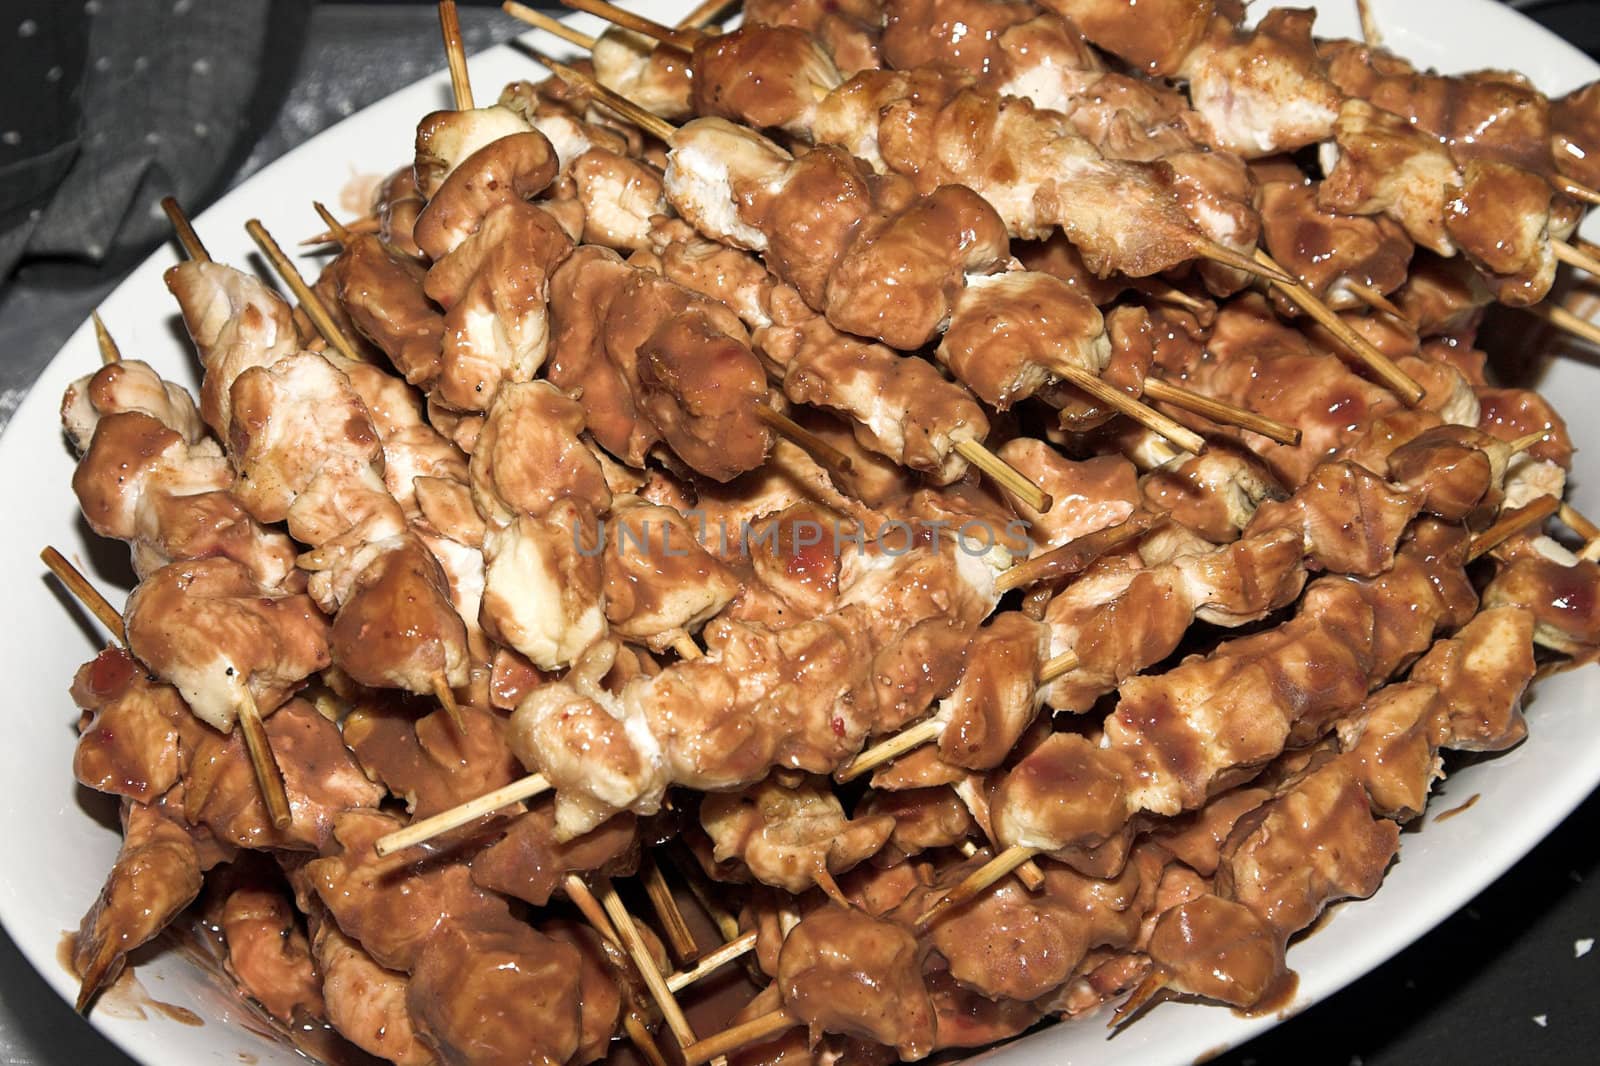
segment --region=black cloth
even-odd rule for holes
[[[297,72],[311,0],[93,0],[89,2],[11,1],[0,17],[0,95],[6,115],[0,135],[0,278],[8,278],[20,262],[65,260],[97,268],[130,264],[169,232],[163,216],[148,207],[169,193],[188,205],[203,202],[227,180],[272,119]]]

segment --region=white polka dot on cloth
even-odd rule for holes
[[[64,75],[64,71],[61,66],[57,65],[49,68],[46,72],[45,77],[47,81],[52,83],[59,82]]]
[[[110,58],[106,56],[101,56],[96,59],[94,63],[94,68],[98,71],[103,72],[110,71],[112,64]]]
[[[175,15],[182,15],[187,14],[192,7],[192,0],[175,0],[172,10]]]
[[[99,13],[101,8],[100,0],[86,0],[84,7],[84,11],[91,16]]]
[[[28,38],[32,37],[37,33],[38,27],[37,22],[31,19],[23,19],[18,26],[17,33],[20,38]]]
[[[202,57],[193,61],[192,68],[195,73],[202,76],[208,75],[211,70],[211,63],[209,59]]]
[[[9,146],[15,146],[21,143],[22,138],[19,132],[15,130],[8,130],[0,134],[0,141]]]

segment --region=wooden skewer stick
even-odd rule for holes
[[[1207,238],[1197,236],[1194,240],[1194,247],[1197,257],[1212,261],[1277,284],[1295,284],[1295,279],[1259,249],[1254,258],[1235,251]]]
[[[684,1052],[686,1066],[699,1066],[715,1058],[768,1038],[801,1023],[783,1007],[756,1018],[736,1025],[685,1047]]]
[[[1542,303],[1526,306],[1523,310],[1541,319],[1556,328],[1594,345],[1600,346],[1600,326],[1575,314],[1564,307],[1557,304]]]
[[[688,887],[699,905],[717,927],[720,936],[727,943],[740,937],[740,927],[737,919],[714,899],[714,889],[696,860],[682,845],[668,847],[665,851],[667,858],[681,879]]]
[[[1584,252],[1593,257],[1600,258],[1600,245],[1586,239],[1575,236],[1572,239],[1572,245],[1579,250]]]
[[[853,462],[849,457],[791,419],[765,403],[757,403],[756,410],[758,418],[779,434],[789,439],[809,453],[822,464],[840,473],[847,474],[853,472]]]
[[[946,723],[937,717],[923,720],[861,751],[834,775],[836,781],[846,783],[882,766],[919,747],[940,738]],[[1076,668],[1079,660],[1074,652],[1066,651],[1046,661],[1042,666],[1037,680],[1040,686],[1048,684]]]
[[[90,313],[96,338],[103,365],[111,365],[121,361],[122,357],[119,348],[109,332],[97,310]]]
[[[672,888],[653,858],[646,856],[643,860],[640,872],[647,896],[664,932],[670,949],[680,964],[690,963],[700,956],[699,947],[674,896]]]
[[[124,623],[120,613],[110,603],[84,576],[77,568],[52,546],[48,546],[41,551],[40,559],[71,594],[99,620],[124,646],[127,642]]]
[[[599,887],[597,895],[605,912],[619,933],[622,944],[632,959],[668,1025],[682,1047],[687,1048],[697,1042],[697,1037],[665,980],[631,916],[609,880],[603,877],[598,879]]]
[[[285,787],[281,768],[276,760],[254,697],[246,686],[240,686],[240,701],[237,711],[237,721],[243,736],[259,789],[273,825],[280,830],[288,829],[292,822],[292,813]]]
[[[1382,36],[1375,17],[1371,9],[1370,0],[1356,0],[1358,15],[1364,43],[1370,48],[1382,48]]]
[[[160,203],[162,208],[172,225],[181,246],[188,257],[192,260],[200,262],[210,262],[211,258],[193,227],[191,222],[175,198],[169,196],[163,198]]]
[[[967,439],[956,442],[955,451],[977,468],[1036,511],[1047,512],[1053,504],[1053,498],[1029,479],[976,440]]]
[[[1276,442],[1290,446],[1299,445],[1302,435],[1300,429],[1226,402],[1212,398],[1172,384],[1162,379],[1150,377],[1144,380],[1144,396],[1150,400],[1167,403],[1203,416],[1223,425],[1230,425],[1263,435]]]
[[[527,24],[547,32],[587,52],[592,51],[596,43],[596,38],[584,33],[549,15],[514,0],[506,0],[501,6],[505,13]]]
[[[1081,367],[1066,365],[1056,368],[1065,380],[1107,406],[1158,434],[1182,450],[1197,454],[1205,448],[1204,438],[1183,426],[1171,418],[1102,380],[1099,376]],[[1046,506],[1035,510],[1048,510]]]
[[[626,97],[611,90],[578,70],[531,49],[528,53],[569,85],[592,94],[596,101],[614,112],[620,117],[660,140],[670,144],[677,133],[677,128],[666,120],[654,114]]]
[[[1209,305],[1207,301],[1192,295],[1161,279],[1157,276],[1134,279],[1134,285],[1137,290],[1156,302],[1172,305],[1197,314],[1206,311]]]
[[[323,232],[304,239],[298,242],[298,246],[305,247],[325,245],[335,243],[345,244],[350,238],[358,235],[375,234],[381,232],[382,225],[379,219],[370,215],[341,224],[338,232],[331,228]],[[327,210],[319,204],[315,204],[319,211]]]
[[[1575,200],[1592,205],[1600,205],[1600,192],[1573,180],[1558,175],[1551,178],[1552,184],[1561,192]]]
[[[413,823],[402,829],[378,839],[375,843],[375,851],[379,857],[386,857],[402,850],[428,841],[503,808],[528,799],[550,790],[554,786],[541,774],[533,774],[460,805]]]
[[[886,739],[861,751],[848,763],[834,774],[835,780],[841,783],[849,782],[915,749],[940,737],[945,727],[945,722],[938,718],[929,718],[917,723]]]
[[[731,5],[732,0],[701,0],[703,1],[674,25],[679,30],[690,29],[701,29],[711,22],[718,13]]]
[[[328,209],[325,205],[318,201],[313,201],[313,208],[328,227],[328,232],[332,234],[334,240],[341,244],[348,244],[352,236],[352,230],[337,219]],[[373,219],[373,230],[377,229],[377,220]]]
[[[1116,1009],[1106,1026],[1111,1029],[1117,1029],[1129,1021],[1149,1004],[1167,986],[1167,976],[1158,968],[1150,973]]]
[[[976,870],[937,901],[917,919],[915,930],[919,933],[924,931],[945,912],[970,900],[1026,862],[1041,853],[1041,849],[1018,845],[1008,848]]]
[[[441,32],[445,47],[455,106],[458,111],[471,110],[475,106],[468,72],[465,52],[455,0],[438,0],[438,14]]]
[[[466,736],[466,726],[459,704],[445,675],[441,672],[432,678],[433,693],[451,721],[458,735]]]
[[[997,590],[1002,593],[1048,579],[1055,580],[1079,573],[1108,552],[1142,535],[1152,528],[1157,519],[1148,513],[1136,513],[1121,524],[1082,536],[1037,555],[1001,573],[995,580]]]
[[[575,873],[568,873],[562,882],[569,898],[601,937],[621,949],[622,943],[600,904],[581,877]],[[636,1010],[631,1009],[631,997],[624,988],[624,1028],[630,1040],[641,1052],[652,1066],[667,1066],[666,1060],[652,1035],[639,1018]]]
[[[1513,456],[1525,451],[1547,438],[1550,434],[1550,430],[1538,430],[1524,435],[1506,443]]]
[[[740,958],[754,950],[758,937],[757,931],[751,930],[700,958],[693,967],[670,975],[666,979],[667,987],[675,993],[699,981],[727,964]]]
[[[592,14],[610,23],[651,38],[685,52],[691,52],[708,36],[704,31],[692,26],[677,28],[664,25],[601,0],[560,0],[564,5],[572,9]]]
[[[682,660],[689,661],[701,658],[704,654],[692,637],[685,634],[678,637],[670,645]]]
[[[1320,324],[1377,376],[1383,384],[1409,405],[1415,405],[1423,396],[1424,390],[1392,361],[1346,323],[1324,303],[1303,286],[1295,282],[1276,282],[1278,289],[1311,318]],[[1257,250],[1257,258],[1265,263],[1273,263],[1265,251]]]
[[[1559,241],[1552,241],[1552,251],[1558,260],[1570,266],[1583,270],[1600,279],[1600,257],[1589,252]]]
[[[1376,287],[1362,283],[1346,280],[1341,285],[1369,307],[1398,321],[1409,324],[1403,311]]]
[[[259,220],[250,218],[245,228],[258,247],[290,289],[323,338],[336,349],[341,356],[353,362],[364,362],[349,338],[345,336],[325,304],[306,282],[293,262],[272,237]]]
[[[1556,496],[1542,496],[1509,514],[1503,515],[1493,524],[1473,537],[1468,555],[1468,561],[1477,559],[1500,544],[1513,535],[1557,513],[1562,503]]]
[[[1600,528],[1570,505],[1563,503],[1558,511],[1558,516],[1561,521],[1586,541],[1593,541],[1600,537]]]

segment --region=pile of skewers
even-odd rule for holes
[[[1114,1025],[1175,993],[1260,1011],[1293,993],[1285,945],[1330,903],[1375,892],[1451,751],[1503,751],[1524,737],[1523,691],[1542,665],[1587,661],[1600,645],[1600,530],[1562,501],[1573,450],[1562,419],[1537,392],[1492,384],[1474,336],[1492,303],[1592,336],[1593,327],[1548,301],[1560,263],[1600,274],[1574,230],[1600,179],[1600,93],[1548,100],[1515,73],[1435,76],[1367,42],[1314,40],[1309,13],[1273,9],[1252,30],[1213,0],[905,0],[746,4],[738,30],[705,29],[719,3],[670,28],[594,0],[568,1],[615,24],[597,40],[507,3],[592,56],[476,108],[452,4],[439,5],[457,106],[421,119],[412,161],[380,186],[370,216],[344,223],[317,205],[337,253],[309,284],[259,223],[249,228],[295,298],[212,258],[176,204],[167,204],[188,258],[166,275],[204,370],[198,401],[100,334],[104,366],[71,385],[61,407],[83,514],[96,533],[129,542],[140,584],[118,612],[53,550],[45,559],[117,637],[76,675],[78,781],[121,798],[124,847],[74,944],[84,1010],[143,943],[191,918],[213,935],[240,990],[288,1029],[317,1028],[400,1064],[586,1063],[627,1041],[650,1062],[916,1059],[1114,1006]]]

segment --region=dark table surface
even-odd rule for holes
[[[1569,1064],[1600,1062],[1600,951],[1588,951],[1600,936],[1600,796],[1592,797],[1519,865],[1467,906],[1386,965],[1327,1001],[1216,1061],[1232,1066],[1293,1062],[1313,1066],[1458,1066],[1465,1063]],[[235,184],[319,130],[441,66],[432,4],[325,4],[313,10],[308,41],[276,115],[229,184]],[[0,293],[0,425],[4,423],[44,364],[124,272],[58,264],[29,267]],[[35,974],[7,938],[0,934],[0,1066],[132,1066],[129,1061],[81,1020]],[[1600,49],[1600,7],[1591,2],[1543,2],[1513,3],[1590,51]],[[470,51],[509,38],[518,27],[493,9],[468,7],[461,18]]]

